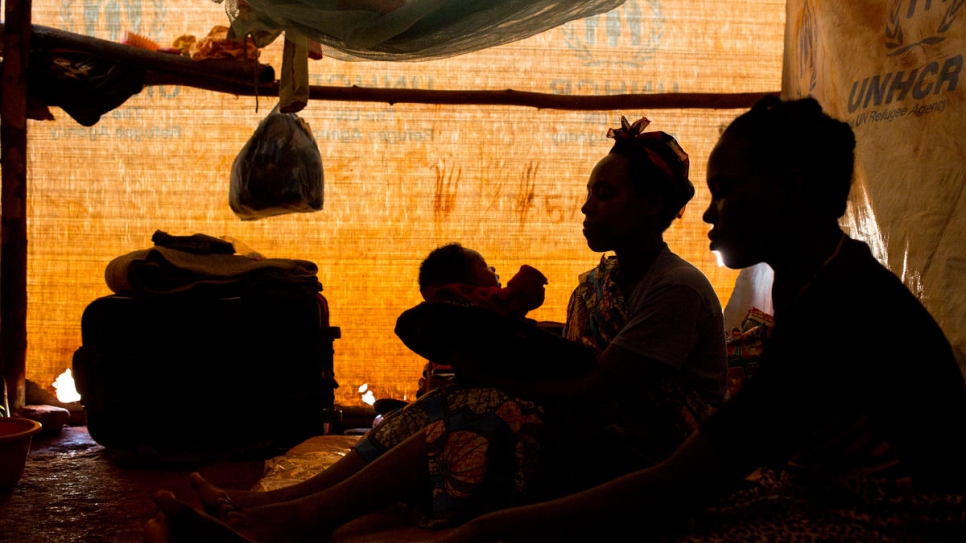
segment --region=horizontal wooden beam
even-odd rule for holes
[[[530,107],[540,109],[573,110],[580,111],[597,110],[652,109],[737,109],[748,108],[766,95],[779,93],[739,93],[731,94],[695,93],[626,94],[593,96],[589,95],[565,95],[509,90],[473,90],[461,91],[406,89],[378,89],[372,88],[311,86],[310,99],[329,100],[398,103],[412,103],[454,105],[504,105]]]
[[[312,85],[310,89],[310,99],[315,100],[386,103],[392,105],[402,103],[445,105],[519,106],[546,109],[581,111],[641,109],[746,109],[767,95],[779,95],[779,91],[740,93],[682,93],[626,94],[595,96],[585,95],[564,95],[508,90],[439,90],[370,88],[355,86],[341,87]],[[149,85],[181,85],[243,96],[278,96],[278,82],[258,86],[219,81],[180,74],[160,73],[149,73],[145,83]]]

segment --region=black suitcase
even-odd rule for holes
[[[134,448],[145,446],[169,453],[243,447],[275,448],[290,446],[309,437],[324,433],[327,409],[334,407],[333,341],[340,337],[340,329],[329,326],[327,305],[322,294],[283,289],[276,292],[227,298],[156,297],[144,298],[111,295],[93,300],[82,316],[82,345],[74,354],[73,369],[91,437],[105,447]]]

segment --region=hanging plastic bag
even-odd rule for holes
[[[308,123],[293,113],[279,113],[277,105],[268,116],[260,122],[256,130],[236,158],[232,166],[229,199],[230,208],[241,220],[254,220],[281,214],[314,212],[322,209],[324,196],[323,185],[324,176],[321,155]]]

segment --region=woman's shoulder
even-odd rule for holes
[[[669,250],[664,250],[652,266],[650,272],[655,282],[670,285],[678,285],[690,287],[703,293],[709,291],[714,292],[710,281],[704,273],[693,264]]]
[[[854,310],[860,310],[883,317],[901,312],[909,312],[916,313],[925,311],[919,300],[897,275],[875,258],[869,246],[861,241],[848,239],[837,256],[817,276],[807,292],[814,290],[815,303],[833,304],[838,307],[849,306]]]
[[[628,299],[627,308],[632,308],[656,305],[676,307],[688,306],[703,308],[702,314],[715,315],[718,319],[722,313],[720,301],[711,283],[702,271],[687,261],[666,250],[654,263],[644,278],[637,285]]]

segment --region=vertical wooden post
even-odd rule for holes
[[[3,54],[0,108],[0,156],[2,160],[2,186],[0,190],[0,372],[7,385],[9,407],[13,410],[23,407],[25,400],[26,331],[27,217],[27,71],[30,53],[31,19],[31,0],[6,0],[4,13]]]

